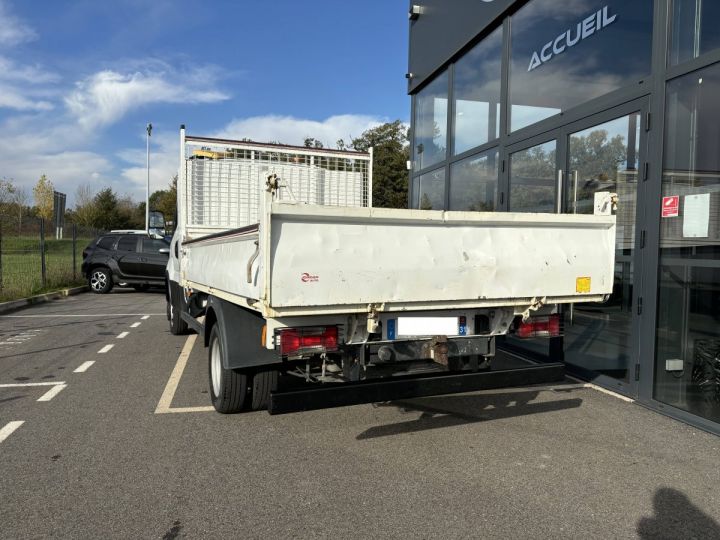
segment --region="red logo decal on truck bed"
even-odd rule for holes
[[[315,282],[319,281],[319,276],[310,274],[306,272],[301,275],[301,281],[305,283],[310,282]]]

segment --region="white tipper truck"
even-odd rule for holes
[[[177,187],[178,211],[167,270],[167,313],[173,335],[197,330],[208,349],[209,392],[215,409],[223,414],[265,408],[275,413],[562,380],[564,373],[562,363],[531,365],[518,369],[492,369],[496,336],[514,333],[520,337],[557,337],[562,329],[557,305],[606,300],[613,288],[615,241],[614,195],[597,194],[595,215],[466,212],[372,208],[372,154],[186,136],[184,125],[180,131],[180,167]]]

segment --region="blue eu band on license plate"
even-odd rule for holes
[[[395,319],[388,319],[386,323],[387,329],[387,339],[392,340],[396,339],[396,323]]]

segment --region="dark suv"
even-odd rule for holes
[[[110,233],[99,237],[83,250],[82,272],[87,278],[92,291],[99,294],[109,293],[115,284],[132,286],[137,290],[146,290],[152,285],[165,286],[165,269],[167,264],[170,244],[166,240],[153,238],[142,234],[114,234]]]

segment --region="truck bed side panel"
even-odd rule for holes
[[[401,303],[467,300],[526,298],[549,296],[564,297],[612,293],[615,228],[613,217],[524,214],[473,214],[461,212],[424,212],[352,209],[329,211],[307,207],[283,210],[273,207],[269,304],[274,308],[284,307],[384,303]]]

